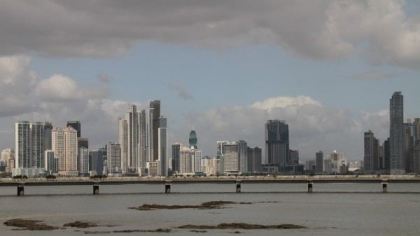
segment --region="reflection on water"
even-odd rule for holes
[[[290,235],[418,235],[420,228],[417,220],[420,215],[420,193],[420,184],[389,184],[387,194],[383,194],[380,184],[368,183],[336,183],[320,184],[314,183],[314,194],[306,194],[307,184],[242,184],[242,193],[236,194],[234,184],[172,184],[172,194],[161,194],[164,190],[162,185],[137,184],[133,185],[100,186],[100,195],[92,196],[92,186],[49,186],[25,187],[25,197],[16,197],[16,187],[0,187],[0,221],[12,218],[23,218],[43,220],[48,224],[60,226],[75,220],[89,221],[104,226],[88,230],[110,231],[108,224],[113,226],[110,230],[171,228],[185,224],[217,224],[225,222],[239,222],[259,224],[280,224],[289,223],[307,226],[309,229],[296,229],[284,231],[274,230],[264,230],[263,235],[278,235],[282,233]],[[203,202],[221,200],[241,202],[253,202],[254,204],[233,205],[223,209],[198,210],[192,209],[141,211],[127,209],[147,203],[170,204],[199,204]],[[13,231],[10,227],[0,225],[0,232],[5,235],[84,235],[83,230],[79,232],[71,229],[48,232]],[[206,235],[232,235],[233,230],[210,230]],[[186,230],[174,230],[168,235],[193,235],[197,234]],[[254,230],[240,230],[243,235],[263,234]],[[153,236],[159,233],[148,233]]]

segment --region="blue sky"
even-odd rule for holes
[[[245,139],[251,145],[263,146],[263,126],[266,119],[285,119],[290,125],[292,147],[300,150],[302,159],[311,159],[319,149],[327,153],[337,149],[352,159],[360,159],[362,155],[362,136],[364,131],[372,129],[382,141],[388,134],[388,101],[394,91],[402,91],[405,98],[405,113],[407,118],[420,117],[420,13],[420,4],[416,1],[383,0],[341,1],[318,0],[310,1],[285,1],[264,0],[260,2],[235,0],[210,2],[185,0],[144,2],[131,2],[119,3],[104,0],[100,6],[90,1],[56,1],[42,2],[35,7],[30,1],[5,1],[0,4],[0,70],[1,94],[0,111],[0,147],[13,146],[13,123],[17,120],[50,120],[61,127],[67,119],[80,119],[93,148],[117,139],[117,117],[123,115],[129,103],[146,104],[149,100],[160,99],[163,107],[162,112],[168,117],[170,142],[186,142],[190,129],[197,129],[200,146],[207,155],[214,155],[216,140]]]

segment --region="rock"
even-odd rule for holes
[[[86,228],[97,227],[98,225],[93,223],[87,222],[75,221],[73,222],[67,223],[63,225],[63,227],[67,227],[80,228]]]
[[[16,227],[25,230],[55,230],[60,228],[52,226],[46,224],[41,221],[37,220],[17,219],[12,219],[5,222],[4,221],[4,225],[9,226]]]

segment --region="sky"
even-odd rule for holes
[[[97,148],[117,139],[117,121],[128,109],[130,103],[145,108],[150,100],[161,99],[162,112],[168,119],[168,141],[187,144],[190,130],[197,130],[199,148],[207,155],[216,154],[216,140],[246,140],[249,146],[264,146],[264,123],[269,119],[280,119],[289,123],[291,148],[299,150],[302,160],[314,159],[316,151],[321,150],[327,153],[337,150],[352,160],[363,159],[363,132],[371,129],[382,142],[389,135],[389,100],[394,91],[403,91],[405,118],[420,117],[420,3],[416,1],[388,0],[330,0],[215,0],[211,1],[195,0],[113,1],[109,0],[39,1],[24,1],[3,0],[0,4],[0,148],[14,147],[14,122],[21,120],[53,122],[53,126],[62,127],[67,120],[80,120],[82,124],[82,136],[89,138],[90,147]]]

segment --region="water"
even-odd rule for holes
[[[25,197],[16,197],[16,187],[0,187],[0,222],[14,218],[20,218],[41,220],[50,225],[58,226],[77,220],[93,222],[101,225],[101,227],[86,229],[66,229],[55,231],[17,231],[10,227],[0,225],[0,235],[85,235],[83,231],[110,231],[114,230],[170,228],[186,224],[201,224],[212,225],[228,222],[239,222],[257,224],[280,224],[289,223],[303,225],[308,229],[290,230],[239,230],[242,235],[379,235],[420,235],[420,225],[418,221],[420,214],[420,184],[390,184],[388,188],[389,193],[385,194],[381,193],[381,185],[372,183],[344,184],[329,184],[314,184],[314,194],[306,194],[306,184],[242,184],[242,193],[236,194],[234,184],[173,184],[171,194],[163,194],[163,185],[134,185],[100,186],[100,195],[92,195],[92,186],[65,186],[25,187]],[[240,202],[254,202],[249,205],[229,205],[224,209],[203,210],[193,209],[143,211],[127,209],[129,207],[137,206],[147,203],[170,204],[197,204],[215,200],[224,200]],[[141,235],[198,235],[189,230],[174,229],[171,233],[141,233]],[[199,235],[231,235],[236,230],[208,230],[208,232]],[[138,233],[126,235],[138,235]]]

